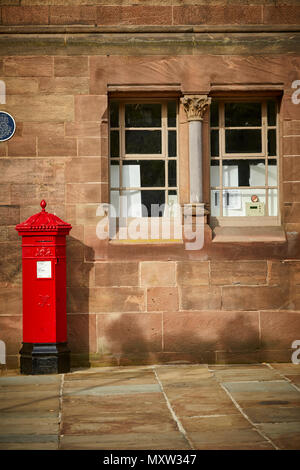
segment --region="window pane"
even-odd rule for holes
[[[225,130],[225,141],[226,153],[261,153],[262,147],[261,130]]]
[[[265,216],[265,207],[266,197],[264,189],[236,189],[230,190],[223,190],[223,216],[228,216],[232,217],[237,216]],[[256,195],[258,200],[257,204],[251,201],[251,196]]]
[[[174,160],[170,160],[168,163],[168,186],[171,187],[176,187],[177,185],[176,165],[176,161]]]
[[[119,125],[119,104],[114,102],[113,101],[110,105],[110,126],[113,127],[118,127]]]
[[[275,156],[276,154],[276,129],[269,129],[268,132],[268,155],[271,156]]]
[[[110,206],[109,216],[112,217],[119,217],[120,213],[119,212],[119,191],[110,191],[110,202],[111,208]]]
[[[122,183],[123,187],[165,187],[165,162],[161,160],[156,160],[152,161],[146,160],[141,160],[137,161],[124,161],[122,168]]]
[[[170,102],[168,102],[167,107],[168,123],[168,127],[176,127],[176,102],[174,101]]]
[[[277,216],[278,214],[278,193],[277,189],[269,189],[268,192],[268,196],[269,214],[267,215],[272,216]]]
[[[278,182],[278,175],[277,160],[275,159],[272,159],[268,160],[268,186],[277,186]]]
[[[265,186],[265,160],[252,160],[223,160],[223,186],[226,187],[257,186]]]
[[[126,154],[161,154],[161,131],[148,131],[143,130],[139,131],[125,131],[125,140]]]
[[[219,131],[217,130],[212,130],[211,133],[211,156],[219,156]]]
[[[219,171],[219,161],[213,160],[211,161],[210,172],[210,185],[213,187],[218,186],[220,185],[219,176],[220,178]]]
[[[161,127],[161,104],[125,104],[125,127]]]
[[[220,214],[220,191],[216,190],[211,190],[211,201],[210,205],[211,211],[211,216],[219,216]]]
[[[168,156],[171,157],[175,157],[177,153],[176,136],[176,131],[168,131]]]
[[[217,102],[212,101],[210,108],[210,126],[213,127],[218,127],[219,125],[219,106]]]
[[[111,161],[110,164],[110,187],[113,188],[119,188],[120,184],[119,183],[119,162],[115,161]]]
[[[225,126],[228,127],[259,126],[261,126],[261,103],[256,103],[251,102],[247,103],[225,103]]]
[[[152,191],[150,190],[148,191],[141,191],[141,195],[143,207],[143,211],[142,216],[145,217],[149,216],[157,217],[161,217],[163,214],[163,207],[158,207],[160,206],[164,204],[165,204],[165,191],[161,190]],[[144,211],[146,207],[147,211]]]
[[[267,107],[268,125],[271,126],[275,126],[276,124],[276,102],[274,101],[268,101],[267,103]]]
[[[119,131],[111,131],[110,134],[110,156],[113,157],[119,157]]]

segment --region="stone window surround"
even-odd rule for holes
[[[209,146],[209,107],[212,97],[227,97],[244,96],[256,98],[281,97],[283,92],[283,84],[243,85],[212,85],[209,92],[183,92],[179,84],[170,84],[168,85],[108,85],[108,97],[125,99],[128,97],[161,99],[173,97],[179,100],[178,125],[178,139],[179,143],[178,150],[179,198],[180,205],[189,204],[200,206],[205,217],[209,214],[209,198],[210,185],[203,182],[210,181],[209,170],[210,157]],[[231,237],[232,225],[225,227],[218,227],[214,234],[213,242],[248,242],[249,227],[239,226],[234,226],[235,236]],[[257,228],[257,237],[252,237],[251,241],[264,242],[264,241],[282,243],[286,241],[286,235],[279,222],[276,226],[265,226]],[[202,163],[202,179],[192,178],[189,170],[190,166],[185,163],[190,162],[191,158],[196,159],[196,154],[200,152]],[[196,142],[197,152],[190,153],[189,144],[191,140],[191,133]],[[195,129],[201,130],[201,143],[199,147],[199,131],[197,140]],[[279,175],[279,194],[281,194],[281,179]],[[279,115],[279,137],[281,128],[280,113]],[[279,206],[279,214],[281,214],[282,199]],[[196,186],[198,193],[192,192]],[[281,161],[279,149],[279,163]]]

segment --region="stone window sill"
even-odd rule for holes
[[[237,227],[221,227],[219,226],[214,228],[213,233],[213,243],[286,243],[286,235],[284,229],[280,226],[275,226],[255,227],[251,226]]]

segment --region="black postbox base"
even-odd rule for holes
[[[20,351],[20,370],[21,374],[30,375],[52,374],[65,373],[70,372],[70,351],[66,343],[24,343]]]

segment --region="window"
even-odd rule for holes
[[[171,206],[178,203],[177,150],[177,102],[173,100],[160,101],[138,100],[129,100],[127,101],[111,101],[110,106],[110,203],[114,206],[116,217],[161,217],[164,213],[163,204]]]
[[[261,224],[264,220],[272,218],[274,222],[278,215],[278,167],[277,102],[273,99],[248,101],[244,99],[228,100],[220,99],[212,101],[210,112],[210,151],[211,217],[216,221],[238,223],[240,217],[246,218],[250,225]]]

